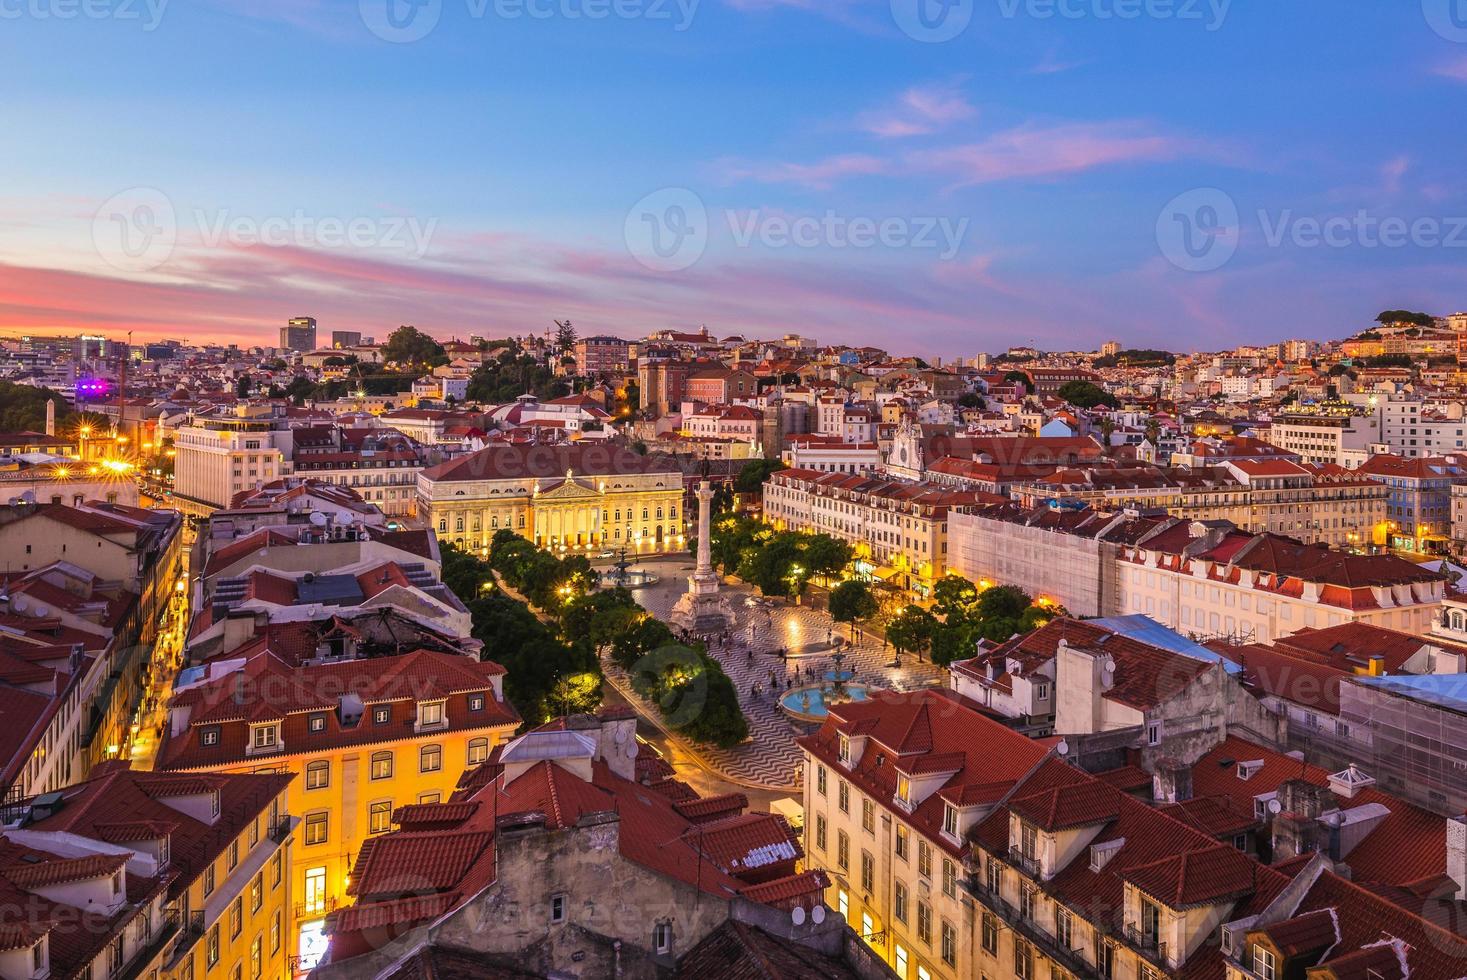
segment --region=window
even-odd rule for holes
[[[917,859],[918,872],[924,877],[931,878],[932,850],[929,844],[923,840],[919,840],[917,850]]]
[[[894,946],[895,958],[895,971],[898,977],[906,980],[908,973],[907,971],[909,958],[907,950],[899,944]]]
[[[946,805],[944,809],[943,826],[943,832],[954,839],[958,836],[958,822],[956,809],[950,805]]]
[[[282,928],[282,911],[277,909],[273,918],[270,931],[270,950],[272,954],[279,952],[281,944]]]
[[[1253,971],[1263,980],[1276,980],[1276,959],[1273,952],[1255,943],[1252,948]]]
[[[323,733],[326,729],[326,715],[323,713],[316,713],[309,716],[308,725],[310,733]]]
[[[330,785],[330,762],[326,760],[316,760],[307,764],[306,770],[305,789],[310,790],[324,789]]]
[[[837,865],[843,870],[848,870],[849,866],[849,838],[845,831],[842,830],[837,833]]]
[[[258,749],[276,746],[277,741],[278,725],[262,725],[255,727],[252,731],[252,739],[254,748]]]
[[[250,896],[250,909],[252,913],[258,912],[262,906],[263,902],[264,883],[263,872],[256,875],[251,881],[249,894]]]
[[[421,805],[438,804],[441,799],[441,794],[437,792],[426,792],[418,794],[417,803]]]
[[[990,913],[985,912],[982,916],[981,931],[981,945],[983,950],[990,955],[997,955],[999,929],[996,917]]]
[[[306,814],[305,821],[305,844],[310,845],[325,843],[328,837],[328,815],[324,810]]]
[[[392,777],[394,757],[392,751],[380,751],[372,754],[370,763],[371,769],[370,778],[374,780],[388,779]]]
[[[1027,881],[1022,881],[1020,887],[1020,913],[1026,919],[1032,921],[1035,917],[1036,890],[1032,884]]]
[[[421,727],[437,726],[443,724],[445,719],[444,712],[444,702],[424,702],[418,705],[418,722]]]
[[[212,863],[205,868],[203,883],[203,893],[206,898],[214,892],[216,885],[216,874],[214,865]]]
[[[369,804],[369,832],[373,834],[384,833],[390,830],[391,822],[392,805],[391,800],[373,802]]]
[[[827,771],[823,765],[817,767],[816,790],[818,794],[823,796],[827,795]]]
[[[826,850],[827,840],[827,820],[823,814],[817,814],[815,820],[815,844],[816,848],[822,851]]]
[[[990,857],[987,862],[985,869],[985,882],[987,891],[995,895],[1001,894],[1002,876],[1002,866],[996,858]]]
[[[217,726],[203,728],[201,731],[201,744],[205,746],[215,746],[219,744],[220,736],[220,728]]]
[[[326,889],[326,869],[322,867],[306,869],[305,880],[304,911],[308,914],[318,914],[325,911]]]
[[[237,838],[231,841],[227,856],[228,864],[228,868],[231,872],[239,863],[239,843]]]
[[[874,803],[869,799],[862,798],[862,826],[864,831],[869,834],[874,834],[875,826]]]
[[[1058,945],[1065,950],[1073,950],[1073,923],[1072,916],[1068,910],[1056,906],[1055,937]]]
[[[653,939],[653,948],[656,953],[665,954],[671,951],[672,945],[672,927],[670,923],[658,923],[654,926]]]
[[[272,890],[279,887],[282,881],[283,865],[282,852],[277,850],[271,861],[271,882]]]
[[[917,932],[919,940],[930,947],[932,942],[932,916],[930,904],[919,900],[917,904]]]
[[[467,761],[469,765],[479,765],[486,761],[489,753],[489,742],[487,738],[476,738],[469,741],[468,748]]]
[[[550,918],[552,923],[557,924],[564,922],[566,915],[566,899],[564,895],[556,895],[551,897],[550,906]]]
[[[955,927],[945,919],[941,924],[941,933],[940,952],[943,962],[949,966],[956,966],[957,956],[957,935]]]
[[[236,897],[229,907],[229,932],[231,939],[237,938],[242,931],[243,915],[243,902],[242,897]]]
[[[850,804],[849,797],[850,797],[849,784],[841,779],[838,789],[838,807],[841,812],[848,813]]]
[[[262,976],[263,968],[262,941],[260,937],[256,936],[252,941],[250,951],[251,976],[254,980],[258,980]]]
[[[908,861],[908,834],[904,826],[899,824],[896,826],[895,845],[895,853],[897,858],[903,861]]]
[[[424,773],[440,771],[442,766],[442,750],[440,745],[433,744],[423,746],[420,750],[420,772]]]
[[[468,702],[468,707],[470,712],[480,712],[484,710],[486,700],[484,695],[480,694],[470,695]]]
[[[219,963],[220,951],[220,935],[218,922],[209,929],[206,946],[206,964],[211,967]]]
[[[861,862],[861,882],[863,890],[869,895],[874,891],[874,860],[870,852],[863,851]]]
[[[1016,937],[1014,943],[1014,973],[1021,980],[1034,980],[1034,959],[1032,947],[1026,941]]]
[[[951,898],[957,898],[957,878],[956,865],[951,860],[944,858],[943,863],[943,882],[942,886],[943,894]]]
[[[389,706],[382,706],[374,709],[373,716],[374,724],[386,724],[390,722],[391,714],[391,710]]]
[[[906,886],[898,880],[894,885],[893,906],[893,915],[899,922],[906,923],[908,915],[907,907],[908,899],[908,894]]]

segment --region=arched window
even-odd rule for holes
[[[330,763],[326,759],[309,762],[306,768],[305,789],[310,790],[325,788],[330,784]]]
[[[471,766],[480,764],[487,760],[489,749],[489,742],[487,738],[477,738],[469,740],[467,760]]]
[[[394,757],[392,751],[378,751],[371,756],[371,767],[370,778],[374,780],[389,779],[393,774]]]

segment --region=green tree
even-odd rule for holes
[[[887,639],[898,652],[915,652],[921,658],[921,653],[930,644],[937,626],[937,620],[929,613],[917,605],[907,605],[888,625],[886,633]]]
[[[1061,386],[1057,393],[1061,399],[1079,408],[1089,409],[1102,405],[1112,408],[1119,408],[1119,400],[1092,382],[1076,379]]]
[[[560,321],[556,321],[557,330],[554,343],[554,348],[559,354],[566,355],[573,351],[577,340],[577,332],[570,320]]]
[[[382,357],[385,361],[414,368],[431,366],[446,360],[442,346],[412,325],[403,325],[393,331],[381,348]]]
[[[829,601],[829,612],[835,621],[850,624],[871,618],[877,613],[879,606],[867,583],[857,580],[849,580],[840,583],[831,591]]]
[[[950,574],[936,582],[933,588],[934,610],[946,620],[950,620],[968,615],[973,609],[978,597],[977,587],[969,580],[960,576]]]
[[[800,562],[803,568],[812,576],[832,576],[842,571],[853,560],[853,550],[850,544],[823,533],[816,533],[804,539]]]
[[[979,593],[974,609],[976,617],[981,620],[1000,619],[1008,619],[1017,620],[1033,602],[1031,596],[1019,587],[1011,585],[1002,585],[988,588]]]
[[[760,492],[764,483],[772,473],[785,469],[786,465],[777,458],[751,460],[743,465],[734,482],[734,490],[742,495]]]

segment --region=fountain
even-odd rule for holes
[[[629,566],[639,559],[629,559],[626,549],[622,548],[615,552],[616,558],[609,572],[601,578],[600,582],[613,588],[618,587],[633,589],[644,587],[653,584],[658,580],[656,576],[644,570],[629,571]]]
[[[835,664],[832,670],[824,672],[819,683],[795,688],[782,695],[779,700],[780,708],[791,717],[799,721],[818,723],[825,721],[830,705],[868,700],[872,690],[871,686],[860,683],[852,683],[854,672],[841,667],[846,654],[838,652],[830,655]]]

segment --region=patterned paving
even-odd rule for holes
[[[750,740],[730,750],[691,746],[675,734],[668,734],[718,774],[732,781],[773,790],[796,790],[799,785],[801,755],[793,740],[807,729],[782,712],[770,687],[783,693],[791,681],[795,687],[808,682],[806,670],[816,677],[835,666],[830,656],[837,629],[826,613],[782,602],[751,605],[745,600],[758,594],[744,586],[724,586],[738,621],[727,642],[710,645],[710,654],[718,659],[734,683],[750,727]],[[907,690],[944,683],[945,671],[906,655],[900,668],[890,668],[891,650],[868,638],[844,648],[843,668],[855,671],[855,681],[886,689]],[[684,590],[693,564],[687,559],[650,561],[639,566],[659,576],[658,583],[634,591],[637,601],[659,618],[664,618]],[[620,689],[628,694],[625,675],[608,662],[607,671]],[[783,661],[776,653],[782,648],[792,655]],[[655,717],[655,709],[647,705],[647,714]],[[846,627],[838,627],[839,635],[847,635]]]

